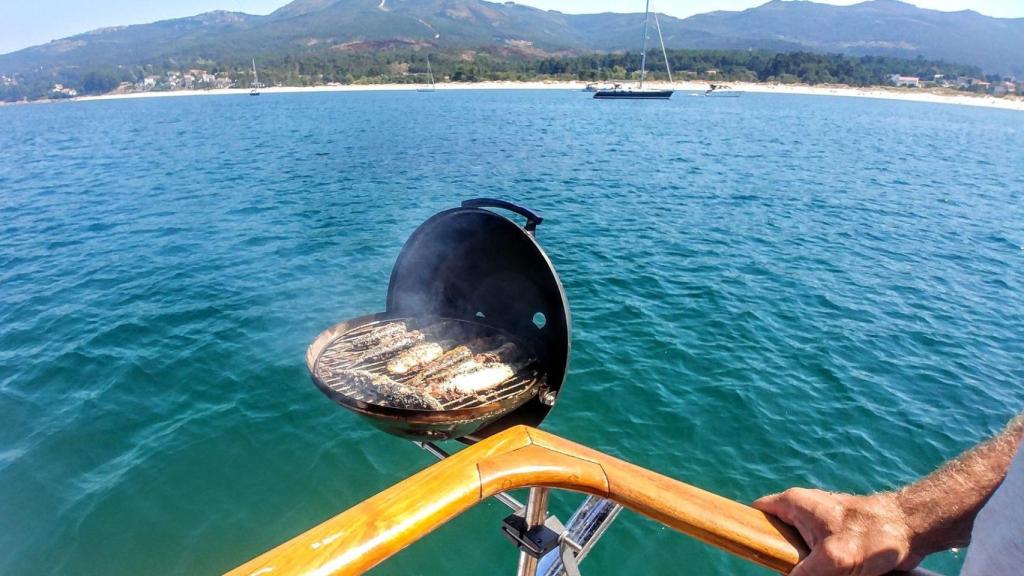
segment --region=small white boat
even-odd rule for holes
[[[726,85],[714,84],[710,84],[710,88],[704,93],[704,96],[709,97],[739,97],[744,93],[741,91],[737,91]]]

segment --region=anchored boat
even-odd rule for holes
[[[260,96],[260,91],[261,85],[258,78],[258,75],[254,59],[253,58],[252,63],[253,80],[249,94],[251,96]]]
[[[476,199],[434,215],[417,228],[401,249],[391,274],[384,311],[341,322],[322,332],[307,349],[306,363],[314,383],[328,397],[383,430],[412,441],[441,461],[230,571],[231,576],[362,574],[483,500],[494,497],[511,510],[495,527],[519,550],[518,576],[580,576],[579,565],[624,507],[678,531],[777,572],[786,574],[807,552],[796,530],[752,508],[537,429],[561,395],[570,353],[571,317],[565,293],[554,267],[534,236],[543,219],[532,211],[498,199]],[[445,397],[425,376],[441,359],[465,347],[469,355],[460,366],[474,366],[479,372],[447,372],[454,379],[485,372],[506,361],[511,367],[505,378],[455,397]],[[547,512],[551,488],[586,494],[583,502],[565,524]],[[450,455],[433,442],[457,438],[469,447]],[[526,219],[522,227],[494,210],[508,210]],[[529,487],[528,502],[519,502],[507,492]],[[472,350],[494,346],[501,350],[518,350],[513,356]],[[488,565],[479,569],[492,574],[497,568]]]
[[[597,90],[592,98],[597,99],[670,99],[674,90],[645,88],[641,86],[637,88],[629,87],[624,87],[621,83],[617,83],[610,89]]]
[[[426,57],[426,61],[428,73],[429,81],[429,87],[425,87],[417,88],[418,92],[435,92],[435,82],[430,63],[428,54]]]
[[[646,0],[645,17],[643,35],[641,65],[641,72],[638,88],[625,87],[621,84],[616,84],[610,89],[600,89],[595,91],[593,98],[598,99],[670,99],[674,91],[670,89],[660,89],[644,88],[644,82],[646,74],[647,42],[648,36],[649,10],[650,0]],[[655,13],[655,20],[670,84],[672,80],[670,67],[657,15]]]

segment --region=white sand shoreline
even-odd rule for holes
[[[1024,111],[1024,99],[1013,97],[998,98],[982,95],[950,93],[940,93],[924,90],[879,87],[821,86],[754,83],[728,83],[734,90],[755,93],[837,96],[896,100],[946,104]],[[502,82],[446,83],[437,84],[437,90],[582,90],[586,83],[577,81],[535,82]],[[213,89],[113,94],[72,98],[66,101],[79,102],[124,99],[195,96],[248,95],[249,89]],[[380,84],[376,85],[351,85],[296,87],[278,87],[264,88],[261,92],[268,95],[287,93],[395,91],[413,91],[424,86],[413,84]],[[679,92],[702,92],[707,89],[707,82],[678,82],[672,85]],[[657,87],[669,87],[668,83],[651,83]]]

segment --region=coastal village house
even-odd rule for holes
[[[1002,96],[1008,94],[1012,94],[1016,93],[1018,89],[1018,85],[1011,81],[1003,81],[992,85],[991,89],[991,93],[996,96]]]
[[[896,74],[890,75],[890,82],[897,87],[908,87],[919,88],[921,84],[920,78],[911,76],[905,76]]]
[[[63,84],[57,83],[53,85],[49,95],[53,98],[63,98],[78,96],[78,92],[75,88],[65,87]]]

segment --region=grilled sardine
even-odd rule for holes
[[[445,344],[429,342],[417,345],[403,352],[388,362],[387,367],[388,372],[392,374],[401,375],[407,374],[440,358],[444,353]]]
[[[474,356],[474,360],[481,364],[489,363],[508,362],[515,361],[520,355],[520,350],[518,346],[511,342],[507,342],[495,349],[481,353]]]
[[[443,364],[436,362],[423,371],[417,378],[417,384],[428,387],[435,387],[459,375],[476,370],[486,364],[503,363],[511,363],[519,359],[520,353],[519,347],[509,341],[491,350],[473,355],[464,352],[450,357],[451,361]],[[495,339],[481,340],[475,342],[477,351],[496,344]]]
[[[377,362],[391,357],[422,342],[425,338],[425,334],[421,331],[409,331],[381,341],[378,345],[368,350],[362,358],[362,362],[367,363]]]
[[[407,331],[407,325],[403,322],[392,322],[379,327],[375,328],[368,333],[352,339],[350,343],[353,349],[366,349],[381,343],[383,341],[401,335]]]
[[[496,344],[496,340],[492,338],[480,338],[471,341],[464,345],[458,346],[446,352],[435,360],[425,365],[415,378],[412,384],[422,386],[438,378],[443,378],[445,374],[462,364],[473,359],[476,351],[486,349]]]
[[[358,387],[368,396],[373,398],[374,402],[394,407],[413,409],[443,410],[443,407],[437,399],[425,391],[396,382],[388,377],[361,370],[345,370],[338,374],[347,379],[350,385]]]
[[[456,374],[441,382],[436,383],[429,391],[446,398],[463,396],[483,392],[496,387],[515,376],[518,366],[497,362],[488,362],[490,363],[479,364],[475,367]]]
[[[455,366],[473,358],[473,353],[466,345],[460,345],[446,352],[438,358],[424,366],[414,379],[414,384],[418,385],[424,383],[445,372]]]

